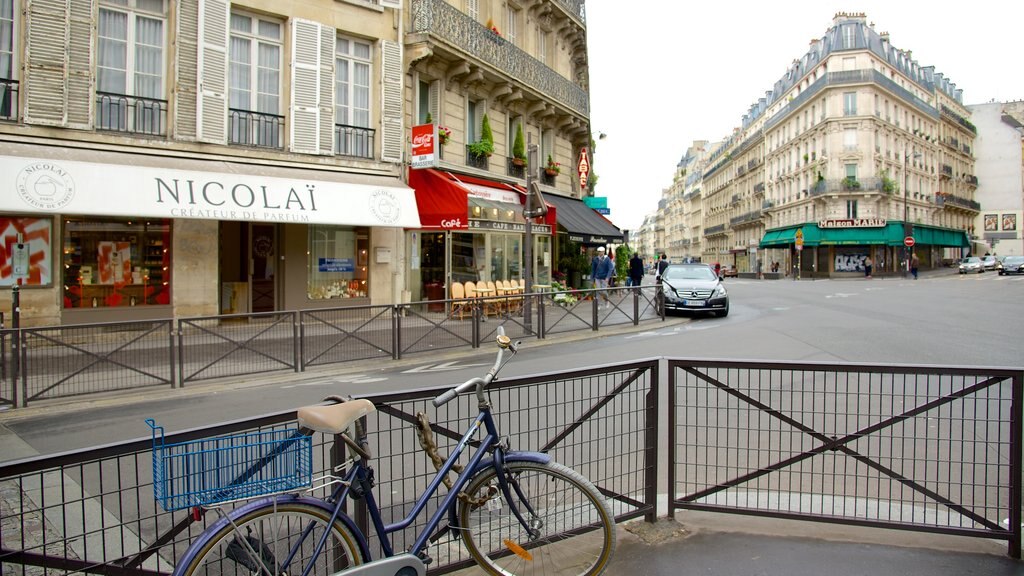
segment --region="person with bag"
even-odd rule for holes
[[[612,260],[605,255],[605,247],[597,247],[597,256],[593,257],[592,264],[591,277],[594,282],[594,288],[600,290],[599,295],[604,301],[604,305],[606,308],[609,304],[607,292],[609,285],[609,279],[614,275],[614,268]]]

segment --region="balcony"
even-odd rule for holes
[[[952,178],[953,172],[952,166],[944,164],[940,165],[940,178],[948,178],[946,179]]]
[[[284,116],[273,114],[229,108],[228,114],[229,126],[229,131],[228,135],[230,144],[279,149],[283,147]]]
[[[976,212],[980,212],[981,206],[978,202],[970,199],[961,197],[948,193],[938,192],[935,196],[935,202],[937,207],[953,206],[954,207],[964,208]]]
[[[370,159],[374,158],[374,145],[375,129],[339,124],[334,125],[334,150],[336,155]]]
[[[763,193],[765,189],[765,185],[763,182],[756,183],[753,188],[753,190],[755,194],[759,194]]]
[[[708,227],[704,229],[704,235],[709,236],[721,234],[726,234],[726,228],[725,224],[721,224],[714,226]]]
[[[489,170],[489,155],[479,154],[471,150],[470,146],[466,144],[466,166],[486,171]]]
[[[734,228],[745,224],[760,223],[762,216],[762,210],[755,210],[730,219],[730,226]]]
[[[102,92],[96,92],[96,129],[136,135],[165,136],[167,125],[167,101],[156,99]]]
[[[520,179],[526,179],[526,164],[516,164],[515,159],[510,157],[507,162],[507,175],[513,177]]]
[[[775,206],[775,202],[771,200],[764,200],[762,204],[762,210],[768,210],[774,207]]]
[[[813,197],[828,194],[853,193],[858,194],[862,194],[866,192],[883,192],[883,183],[881,178],[871,177],[858,179],[836,179],[820,180],[813,185],[808,191],[808,196]]]
[[[19,107],[19,83],[17,80],[5,79],[0,79],[0,120],[17,120]]]
[[[452,48],[486,64],[503,74],[557,102],[583,117],[589,117],[589,95],[582,87],[566,78],[443,0],[412,0],[412,33],[429,34],[439,46]],[[558,0],[569,10],[576,10],[576,14],[582,13],[583,5],[582,0]]]
[[[964,177],[965,182],[970,185],[976,187],[978,186],[979,181],[977,176],[968,174],[965,174]]]

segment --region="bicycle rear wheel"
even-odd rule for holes
[[[573,576],[582,575],[594,576],[604,571],[616,545],[614,519],[603,497],[589,481],[571,469],[556,463],[511,462],[505,466],[504,474],[511,484],[510,489],[515,506],[534,531],[531,535],[515,516],[497,488],[498,480],[493,468],[483,470],[470,481],[465,493],[472,499],[490,496],[482,504],[460,501],[459,515],[464,541],[472,557],[488,574],[506,576],[545,575]]]
[[[229,521],[215,531],[204,534],[189,548],[175,572],[176,576],[235,575],[301,573],[304,567],[312,562],[313,569],[309,574],[330,575],[365,561],[357,535],[339,519],[328,528],[331,512],[315,505],[298,501],[278,501],[276,505],[270,500],[234,518],[234,526]],[[313,554],[321,536],[328,529],[332,530],[323,551],[314,561]]]

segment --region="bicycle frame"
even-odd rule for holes
[[[479,413],[410,511],[402,520],[389,524],[384,523],[372,490],[366,489],[362,496],[366,502],[366,507],[383,552],[381,559],[395,556],[390,535],[407,528],[418,518],[477,433],[483,428],[485,433],[468,464],[458,476],[439,507],[419,534],[409,551],[412,555],[420,557],[446,514],[452,523],[456,522],[455,505],[459,494],[479,471],[492,465],[497,472],[509,461],[527,461],[546,464],[551,458],[544,453],[511,451],[503,447],[489,405],[482,403]],[[327,500],[333,507],[332,523],[341,513],[344,503],[349,496],[353,485],[368,486],[370,466],[364,461],[359,459]],[[509,486],[503,475],[497,474],[500,489],[513,514],[528,528],[528,523],[513,503]],[[330,533],[326,532],[320,538],[313,556],[319,556]],[[360,531],[356,534],[364,551],[369,549],[365,534]],[[495,455],[489,462],[484,459],[491,451]],[[310,566],[303,570],[304,575],[308,574]],[[291,553],[283,566],[291,561]]]

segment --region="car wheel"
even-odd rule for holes
[[[729,312],[729,308],[728,306],[723,310],[719,311],[715,313],[716,316],[721,318],[722,317],[727,317]]]

